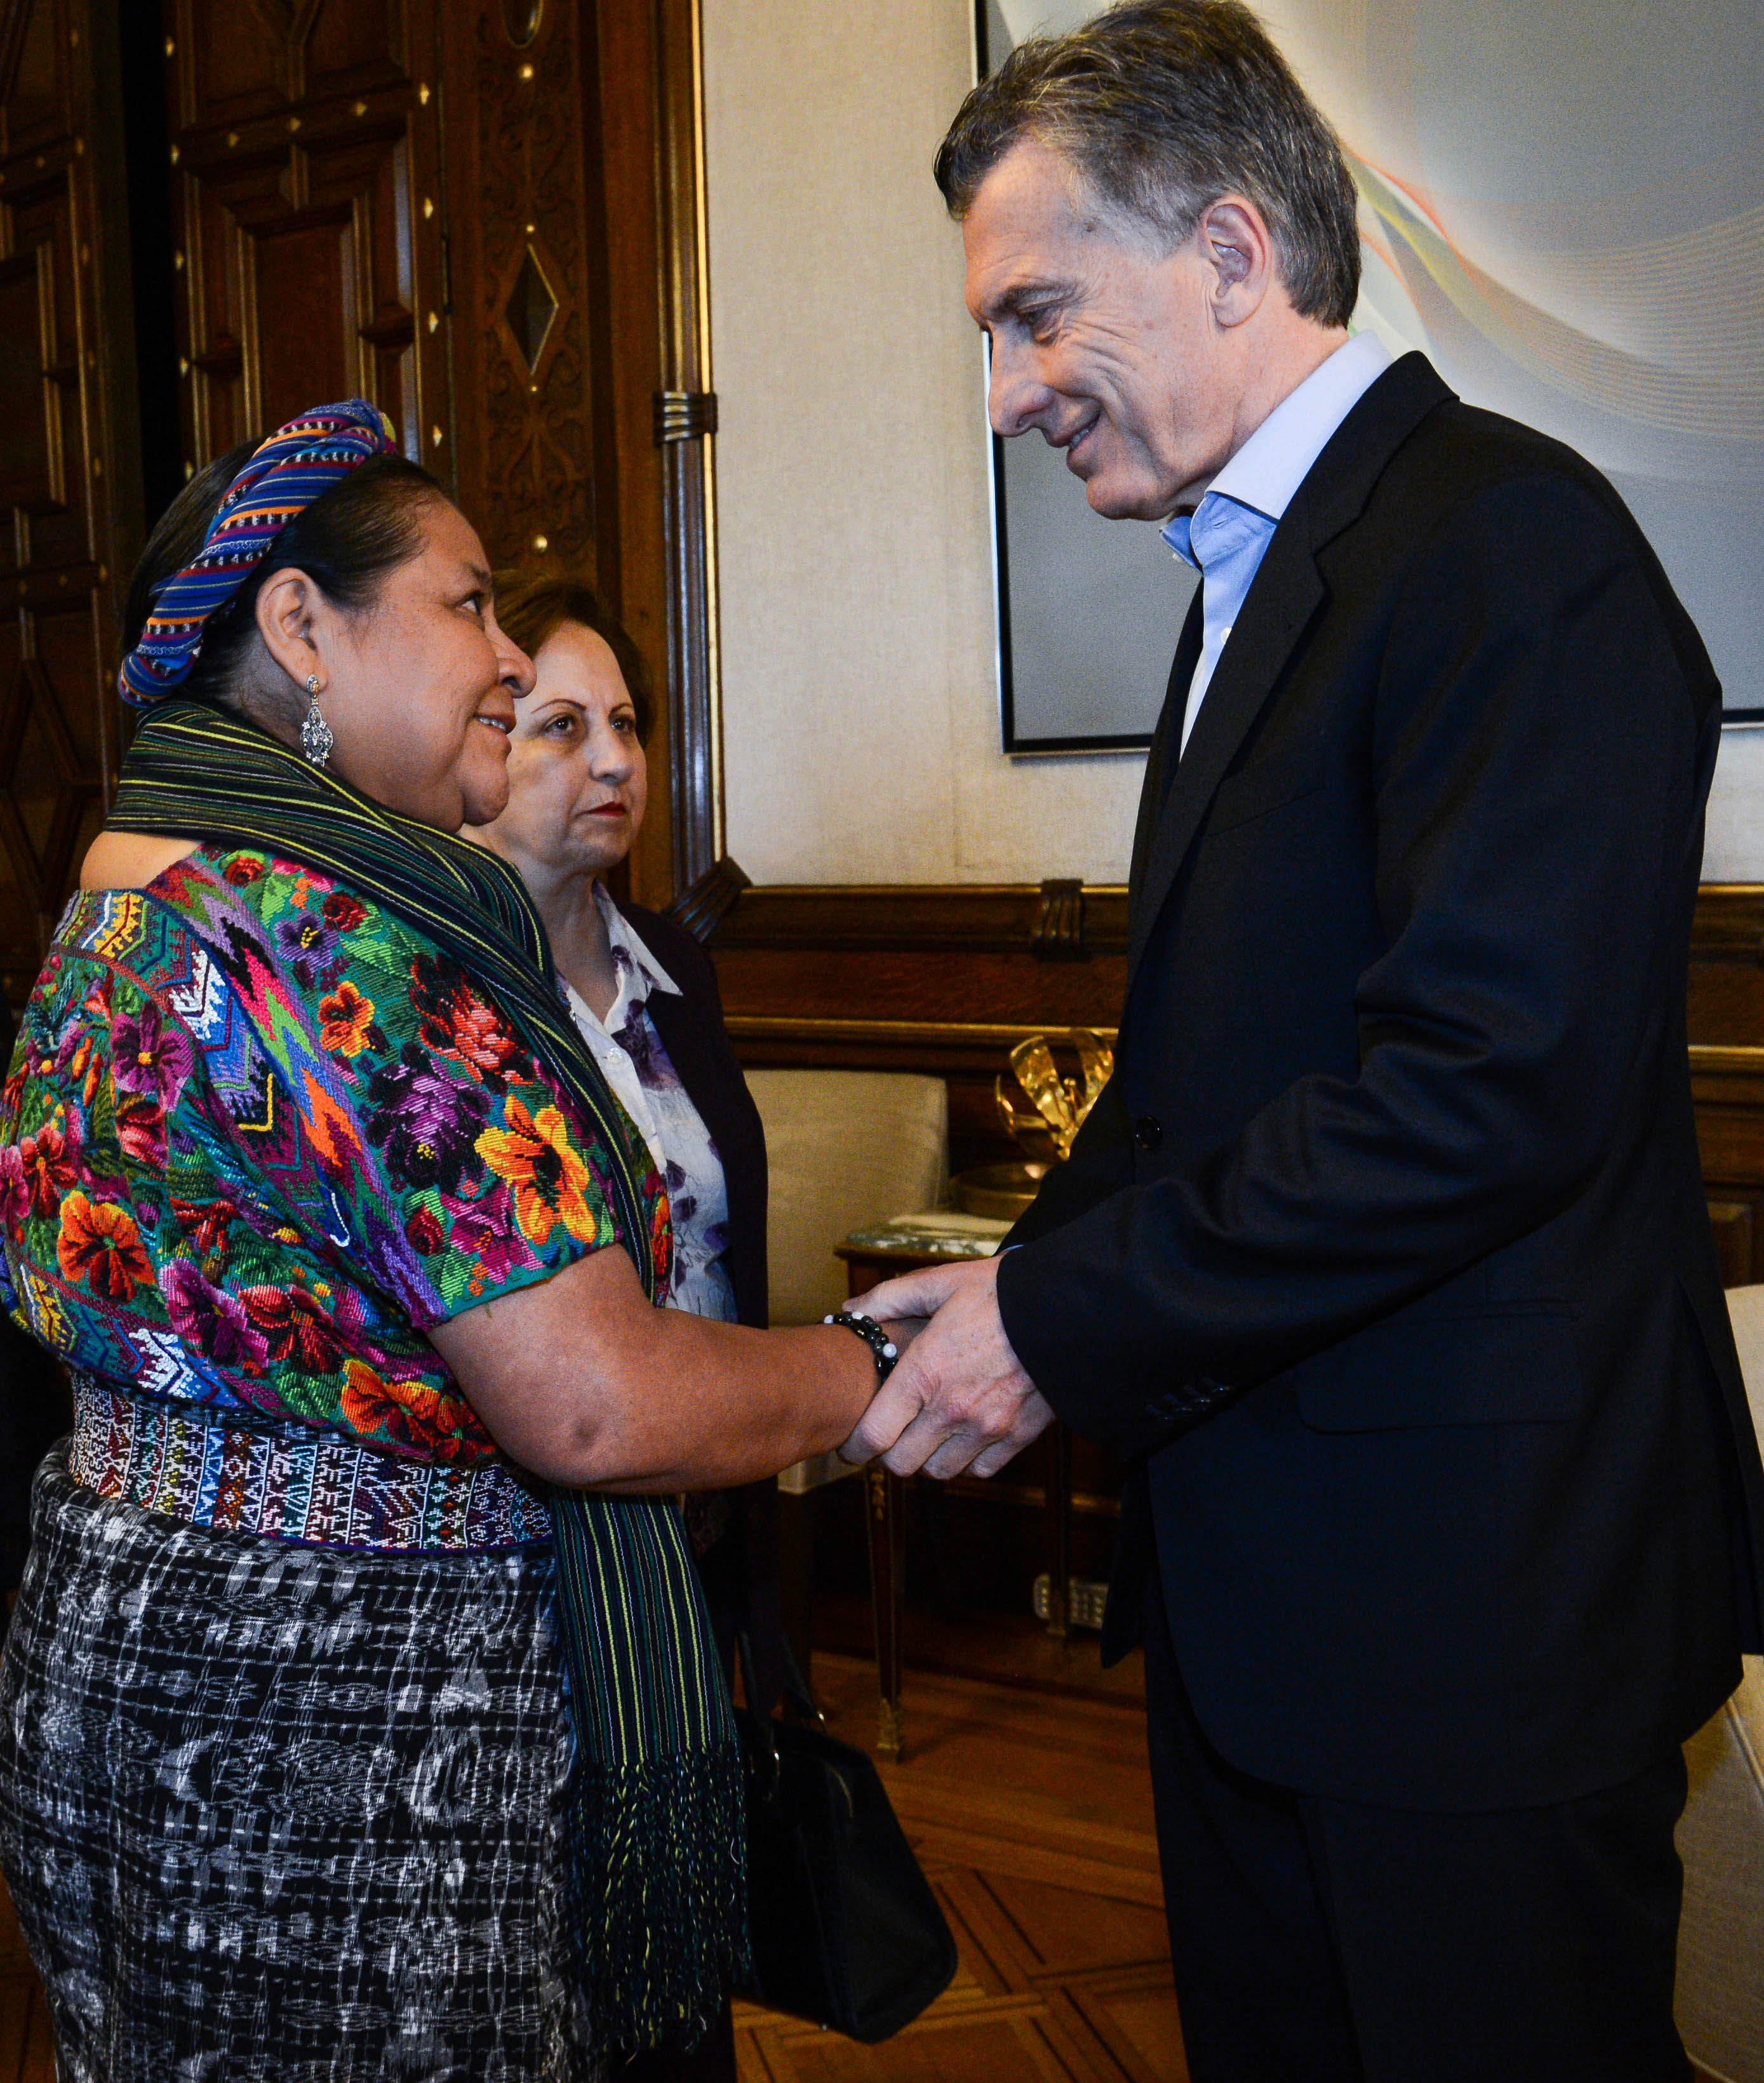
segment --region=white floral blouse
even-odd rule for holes
[[[658,1170],[665,1180],[672,1213],[674,1265],[667,1304],[704,1317],[732,1321],[736,1314],[732,1288],[722,1258],[728,1244],[727,1191],[721,1160],[702,1118],[675,1071],[646,1008],[652,992],[680,991],[597,882],[594,892],[608,934],[618,991],[603,1023],[573,987],[566,987],[572,1016],[616,1095],[645,1138]]]

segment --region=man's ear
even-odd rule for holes
[[[1212,274],[1210,297],[1215,322],[1229,327],[1243,324],[1260,308],[1276,279],[1274,247],[1265,221],[1254,204],[1239,196],[1226,196],[1211,203],[1200,214],[1194,234],[1202,258]]]
[[[323,685],[326,675],[314,630],[314,606],[319,597],[311,579],[297,567],[276,569],[261,585],[255,603],[257,628],[270,657],[297,686],[304,690],[309,678],[316,673]]]

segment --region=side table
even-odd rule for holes
[[[867,1530],[880,1693],[878,1752],[897,1762],[902,1751],[901,1683],[905,1580],[905,1481],[876,1462],[863,1468]],[[895,1274],[952,1260],[990,1257],[1012,1225],[1002,1221],[936,1211],[853,1232],[835,1251],[848,1266],[848,1292],[855,1299]],[[1066,1631],[1070,1508],[1070,1443],[1063,1427],[1056,1423],[1050,1432],[1046,1492],[1049,1567],[1049,1633],[1063,1637]]]

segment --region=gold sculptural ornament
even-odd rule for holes
[[[983,1166],[956,1176],[951,1182],[957,1206],[968,1215],[1014,1220],[1030,1206],[1049,1170],[1068,1156],[1074,1140],[1113,1071],[1113,1052],[1098,1034],[1087,1028],[1056,1031],[1051,1041],[1066,1042],[1077,1052],[1082,1079],[1061,1077],[1048,1035],[1035,1035],[1015,1046],[1010,1054],[1015,1084],[1031,1104],[1027,1109],[1018,1105],[1003,1076],[995,1078],[995,1096],[1002,1125],[1025,1156],[1022,1162]]]
[[[1060,1076],[1047,1036],[1035,1035],[1015,1046],[1009,1058],[1017,1084],[1032,1105],[1033,1113],[1019,1111],[1002,1075],[995,1079],[995,1092],[1002,1126],[1031,1159],[1046,1156],[1046,1145],[1051,1143],[1056,1162],[1066,1160],[1082,1125],[1094,1106],[1113,1070],[1113,1053],[1094,1030],[1075,1027],[1066,1033],[1078,1057],[1082,1081]]]

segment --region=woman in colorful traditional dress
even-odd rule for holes
[[[132,590],[123,691],[144,710],[118,794],[29,1001],[0,1109],[0,1206],[11,1310],[74,1371],[76,1430],[37,1477],[33,1548],[0,1676],[0,1863],[49,1997],[65,2083],[162,2083],[171,2077],[530,2080],[593,2077],[611,2052],[692,2038],[715,2015],[743,1956],[739,1760],[678,1512],[664,1494],[749,1481],[846,1439],[888,1363],[873,1326],[763,1333],[653,1306],[669,1281],[669,1219],[663,1181],[555,990],[543,928],[516,872],[454,834],[504,807],[509,734],[533,667],[500,630],[476,534],[357,399],[308,414],[193,480],[155,532]]]

